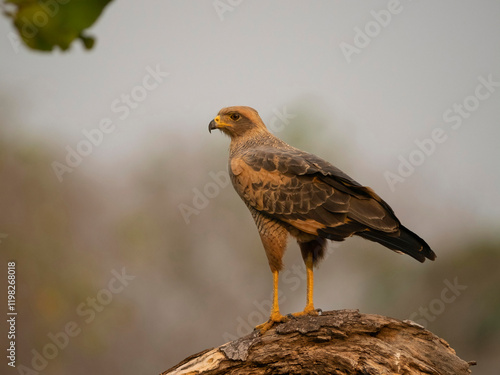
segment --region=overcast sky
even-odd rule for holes
[[[42,137],[62,153],[68,145],[74,148],[83,138],[82,131],[97,128],[102,120],[111,119],[115,130],[106,136],[94,158],[115,159],[137,147],[139,138],[168,134],[197,142],[228,142],[208,137],[207,125],[221,107],[232,105],[248,105],[256,108],[267,123],[279,112],[292,113],[302,101],[321,118],[330,120],[329,127],[353,148],[349,163],[374,172],[367,183],[386,194],[425,189],[434,205],[445,201],[473,213],[483,220],[500,220],[499,190],[500,132],[500,3],[496,1],[289,1],[148,1],[114,0],[89,32],[98,38],[94,49],[86,52],[77,41],[69,52],[37,53],[16,44],[10,21],[3,17],[0,23],[0,114],[8,131],[3,134],[12,141]],[[418,164],[408,177],[397,171],[403,159]],[[315,123],[300,123],[304,130],[315,129]],[[328,140],[317,138],[323,149]],[[387,183],[387,170],[395,183]],[[278,134],[286,139],[286,129]],[[394,174],[405,181],[394,180]]]

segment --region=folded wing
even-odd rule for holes
[[[390,206],[369,188],[362,186],[340,170],[319,157],[296,149],[281,149],[273,147],[260,147],[249,150],[241,156],[231,160],[230,168],[234,187],[245,203],[263,214],[287,223],[304,232],[333,240],[340,241],[355,234],[379,243],[393,250],[406,253],[422,262],[426,258],[434,259],[435,255],[421,238],[402,226]]]

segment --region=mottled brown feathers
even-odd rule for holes
[[[362,186],[343,172],[326,161],[312,154],[296,149],[277,138],[268,131],[256,111],[249,107],[229,107],[221,110],[216,121],[211,123],[209,129],[217,128],[231,136],[229,171],[235,189],[249,208],[255,220],[272,270],[281,270],[281,258],[286,247],[286,237],[289,232],[299,241],[303,253],[313,252],[315,263],[323,256],[325,244],[324,239],[340,241],[353,235],[358,235],[366,239],[377,242],[395,251],[406,253],[418,260],[435,259],[435,254],[421,238],[400,224],[392,209],[370,188]]]

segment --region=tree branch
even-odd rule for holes
[[[355,374],[361,375],[396,374],[411,375],[415,374],[452,375],[470,374],[470,364],[459,358],[447,342],[412,321],[402,321],[378,315],[361,314],[356,310],[325,311],[321,316],[306,316],[292,319],[276,326],[263,335],[255,331],[251,334],[213,349],[207,350],[189,357],[177,365],[166,371],[161,375],[188,375],[201,374],[205,375],[228,374],[251,375],[268,374]]]

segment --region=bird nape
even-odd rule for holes
[[[325,256],[326,240],[341,241],[354,235],[376,242],[396,252],[407,254],[421,262],[427,259],[434,260],[436,255],[424,240],[401,224],[389,205],[370,188],[361,185],[330,163],[314,155],[290,146],[269,132],[255,109],[243,106],[222,108],[209,125],[209,131],[218,129],[231,138],[229,157],[229,172],[233,186],[252,214],[262,241],[273,276],[274,294],[270,320],[256,327],[265,333],[275,323],[288,319],[280,313],[278,302],[278,285],[279,273],[283,267],[282,261],[289,234],[297,239],[307,271],[307,302],[304,310],[294,316],[318,314],[313,302],[313,267]]]

